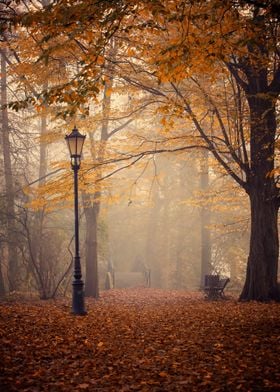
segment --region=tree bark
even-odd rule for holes
[[[13,291],[19,288],[19,270],[17,248],[15,217],[15,197],[11,157],[11,149],[9,137],[9,124],[7,106],[7,86],[6,63],[5,49],[2,49],[1,54],[1,93],[2,115],[2,136],[3,150],[4,170],[6,197],[6,212],[7,226],[8,248],[8,268],[9,290]]]
[[[32,244],[32,251],[34,262],[37,266],[37,270],[33,268],[35,267],[31,265],[32,273],[35,274],[40,274],[40,279],[36,279],[41,300],[42,299],[46,299],[50,296],[51,292],[50,287],[48,287],[48,266],[46,263],[46,259],[44,255],[44,244],[43,237],[44,225],[45,213],[44,209],[41,209],[37,211],[36,210],[33,225],[32,236],[31,240]],[[45,142],[41,140],[40,143],[39,180],[39,187],[45,183],[45,178],[44,178],[47,173],[47,147]],[[40,133],[41,137],[45,135],[47,131],[47,121],[46,108],[45,106],[40,119]]]
[[[86,220],[86,268],[85,291],[85,296],[90,297],[99,298],[98,260],[98,229],[97,231],[99,214],[101,203],[100,199],[101,193],[98,189],[91,197],[82,192],[82,194],[84,211]],[[111,95],[110,91],[113,84],[113,71],[111,75],[105,82],[102,106],[102,120],[100,146],[99,144],[98,154],[94,145],[94,140],[92,134],[91,137],[92,151],[93,159],[97,159],[98,161],[102,162],[106,148],[107,141],[109,137],[108,131],[109,125],[109,117],[111,106]],[[101,178],[102,176],[101,168],[97,173],[97,177]]]
[[[97,249],[98,241],[97,236],[98,214],[98,206],[88,206],[84,202],[84,209],[86,225],[85,257],[86,268],[85,279],[85,297],[93,297],[97,299],[99,296],[98,268],[98,247]]]
[[[201,236],[201,277],[200,281],[201,287],[204,287],[204,283],[205,276],[211,272],[211,245],[209,225],[210,223],[210,212],[208,207],[202,206],[200,214]],[[209,186],[209,178],[208,155],[208,150],[203,150],[202,154],[200,180],[200,186],[201,190],[204,194],[208,192],[207,191]]]
[[[2,270],[2,252],[0,248],[0,298],[5,296],[6,293],[4,281]]]
[[[280,296],[279,289],[277,285],[277,276],[279,249],[278,227],[277,222],[279,208],[277,198],[278,193],[272,172],[274,168],[274,162],[276,126],[276,118],[275,101],[268,94],[251,94],[247,96],[250,109],[251,131],[251,143],[250,147],[251,157],[251,171],[248,181],[248,187],[247,191],[250,199],[251,213],[251,224],[250,247],[245,284],[240,296],[240,300],[249,300],[266,301],[273,300],[280,301]],[[258,85],[262,85],[261,80]],[[252,81],[251,86],[254,85]]]
[[[274,201],[264,200],[259,195],[259,190],[257,189],[251,192],[250,196],[251,210],[251,229],[250,248],[248,260],[246,278],[244,287],[240,297],[241,300],[254,300],[261,301],[280,300],[277,284],[277,275],[279,246],[277,220],[277,214],[278,210]]]
[[[160,288],[162,284],[162,274],[160,261],[160,257],[157,256],[158,251],[159,237],[159,230],[158,223],[159,225],[160,215],[161,201],[159,195],[159,190],[155,187],[152,192],[152,204],[150,210],[148,221],[146,242],[145,247],[145,264],[151,271],[151,287],[156,288]]]
[[[44,227],[45,213],[44,209],[40,209],[36,214],[35,220],[37,228],[37,248],[36,261],[38,260],[39,265],[39,269],[41,276],[42,281],[44,285],[40,290],[42,299],[46,299],[51,293],[51,287],[48,287],[48,280],[49,270],[44,253],[44,237],[43,239],[44,231]],[[44,178],[47,173],[47,146],[44,140],[40,140],[40,154],[39,177],[39,187],[45,183],[45,178]],[[44,106],[42,114],[40,120],[41,124],[40,125],[41,130],[40,133],[42,138],[47,132],[47,121],[46,106]]]

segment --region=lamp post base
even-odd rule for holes
[[[86,315],[87,313],[85,309],[84,298],[84,289],[83,287],[84,285],[82,280],[74,280],[72,285],[73,289],[72,296],[72,313],[75,315]]]

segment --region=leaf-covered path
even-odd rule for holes
[[[199,294],[149,289],[131,289],[103,292],[99,301],[87,300],[88,315],[84,317],[76,317],[70,314],[68,301],[48,301],[4,302],[0,303],[0,368],[0,390],[4,392],[15,391],[46,391],[50,392],[63,391],[161,391],[280,391],[280,304],[239,303],[233,300],[212,302],[205,301]]]

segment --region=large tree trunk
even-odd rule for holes
[[[17,248],[15,217],[15,199],[11,157],[11,149],[9,137],[9,128],[8,113],[6,105],[7,103],[7,90],[6,67],[5,51],[5,49],[2,49],[1,56],[1,93],[2,115],[2,137],[3,149],[4,171],[5,182],[6,200],[6,214],[7,226],[8,248],[8,268],[9,290],[13,291],[19,288],[19,270]]]
[[[259,190],[257,189],[251,192],[250,198],[251,208],[251,229],[250,248],[247,267],[246,281],[240,297],[241,300],[255,300],[259,301],[276,300],[280,300],[277,285],[277,274],[279,246],[278,236],[277,217],[278,209],[274,200],[264,200],[259,194]]]
[[[262,96],[255,94],[247,97],[250,109],[251,131],[251,173],[248,182],[248,193],[250,198],[251,208],[251,226],[250,247],[245,284],[240,297],[241,300],[258,300],[256,301],[280,300],[280,294],[277,285],[277,276],[279,249],[279,245],[277,219],[278,210],[277,191],[272,172],[274,165],[274,152],[276,128],[276,116],[275,105],[272,98],[267,94]]]

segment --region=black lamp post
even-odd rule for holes
[[[73,290],[72,297],[72,310],[73,314],[78,315],[84,315],[86,314],[84,302],[84,284],[82,278],[80,259],[79,248],[79,227],[78,204],[78,171],[80,167],[81,157],[84,141],[86,136],[81,134],[75,126],[71,133],[65,136],[66,141],[69,149],[71,161],[71,165],[74,173],[74,203],[75,225],[75,245],[74,268]]]

